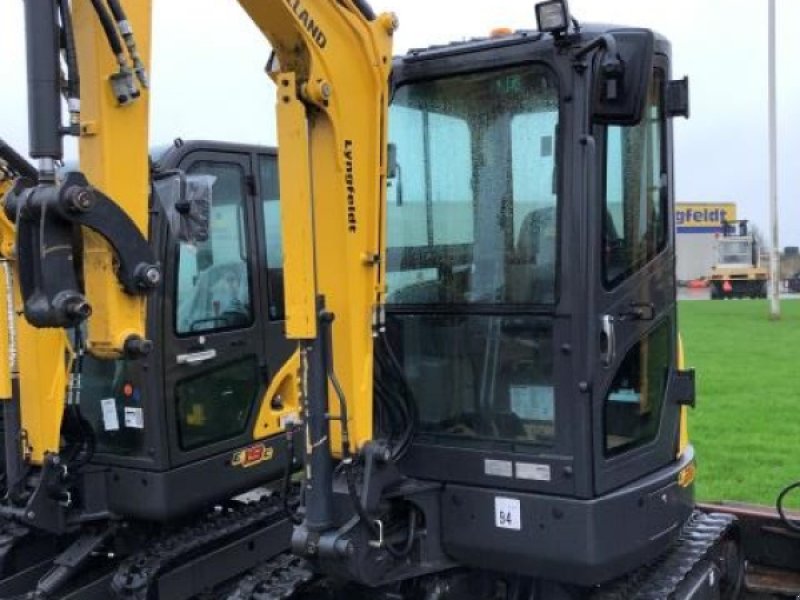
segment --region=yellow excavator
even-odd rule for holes
[[[688,83],[671,79],[669,41],[646,29],[579,25],[563,0],[537,4],[538,30],[500,31],[490,37],[417,50],[392,60],[393,15],[376,15],[363,0],[239,0],[275,49],[267,70],[276,84],[280,161],[270,149],[180,142],[148,162],[147,125],[150,1],[26,0],[31,141],[37,176],[17,178],[3,203],[14,232],[12,285],[5,289],[9,358],[3,365],[6,463],[0,597],[189,599],[378,598],[548,600],[629,598],[698,600],[739,597],[746,560],[789,570],[800,563],[791,516],[695,509],[693,491],[696,468],[685,416],[694,399],[694,376],[680,361],[675,304],[671,118],[688,115]],[[60,170],[63,135],[80,136],[79,170]],[[62,93],[71,114],[66,126],[61,119]],[[268,232],[280,210],[280,236]]]
[[[238,586],[263,587],[276,577],[266,566],[275,556],[274,572],[282,573],[301,561],[286,556],[292,528],[284,507],[295,503],[297,492],[291,477],[301,445],[284,433],[299,421],[300,354],[287,339],[283,286],[284,248],[281,237],[277,158],[274,149],[213,142],[176,142],[166,148],[148,149],[151,2],[107,0],[26,0],[25,21],[28,56],[30,150],[36,169],[3,147],[3,248],[5,261],[2,366],[5,454],[4,493],[0,508],[0,598],[30,593],[37,597],[90,598],[124,597],[191,598],[203,593],[235,594]],[[281,117],[295,126],[296,145],[302,137],[301,100],[331,105],[328,69],[355,91],[385,85],[391,60],[388,42],[392,19],[373,22],[358,2],[334,2],[313,18],[295,2],[242,3],[283,53],[282,64],[298,73],[296,85],[282,79]],[[78,168],[62,165],[64,135],[79,137]],[[336,52],[317,78],[309,82],[312,49]],[[379,143],[352,151],[367,165],[383,161]],[[363,129],[372,129],[380,111],[363,92],[363,115],[375,115]],[[287,179],[300,182],[300,165]],[[299,583],[310,572],[296,568]],[[70,113],[64,122],[62,100]],[[385,60],[366,58],[380,52]]]

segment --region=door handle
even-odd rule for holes
[[[193,353],[182,354],[177,356],[177,364],[182,365],[197,365],[212,360],[217,357],[217,351],[214,349],[207,350]]]
[[[605,345],[601,352],[601,361],[605,367],[609,367],[614,361],[616,354],[615,319],[610,315],[603,315],[601,319],[601,330]]]

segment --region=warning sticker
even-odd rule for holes
[[[116,401],[114,398],[101,399],[101,407],[103,423],[105,431],[117,431],[120,429],[119,420],[117,412]]]
[[[144,427],[143,412],[141,408],[137,407],[125,407],[124,412],[124,421],[127,428],[143,429]]]

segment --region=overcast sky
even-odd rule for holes
[[[768,232],[767,151],[767,0],[571,0],[572,13],[580,20],[645,26],[658,30],[673,41],[674,76],[690,75],[692,90],[692,120],[676,121],[677,195],[679,201],[738,203],[740,217],[754,220],[764,232]],[[176,138],[203,138],[275,144],[274,91],[262,71],[270,49],[235,0],[154,0],[155,9],[151,140],[156,144]],[[534,0],[465,1],[461,0],[372,0],[376,10],[395,10],[402,24],[396,40],[396,51],[486,34],[492,27],[535,28]],[[800,22],[800,1],[779,0],[779,98],[781,245],[800,245],[800,163],[794,138],[800,133],[800,82],[792,56],[800,55],[800,37],[791,35],[791,24]],[[25,71],[22,0],[0,0],[0,136],[23,151],[27,150]]]

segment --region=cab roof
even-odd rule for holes
[[[407,54],[395,59],[405,62],[413,62],[475,52],[492,48],[500,48],[524,44],[540,44],[550,46],[555,41],[552,35],[539,32],[538,30],[520,29],[510,34],[497,37],[476,37],[444,44],[437,44],[426,47],[410,49]],[[600,35],[617,31],[642,28],[610,24],[590,23],[580,25],[580,32],[568,34],[574,44],[582,45]],[[660,33],[654,31],[656,52],[670,54],[670,44],[668,39]]]

